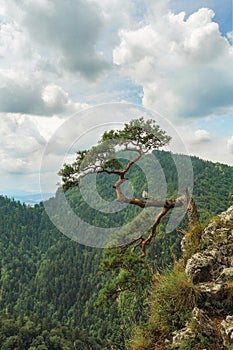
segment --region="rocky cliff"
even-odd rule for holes
[[[172,335],[172,340],[169,341],[169,348],[176,349],[195,349],[205,350],[212,349],[218,350],[227,349],[233,349],[233,205],[225,212],[214,218],[198,236],[198,243],[196,238],[196,245],[198,248],[192,255],[188,254],[194,241],[188,235],[183,238],[182,247],[185,264],[185,273],[187,277],[193,284],[195,290],[196,302],[191,314],[191,318],[186,323],[185,327],[179,330],[174,331]]]

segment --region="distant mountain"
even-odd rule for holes
[[[46,200],[52,197],[54,195],[51,193],[46,193],[44,194],[38,193],[34,194],[30,194],[19,196],[16,195],[14,198],[16,200],[18,200],[23,203],[30,205],[34,205],[39,203],[44,200]]]
[[[34,206],[35,204],[39,204],[41,201],[46,200],[50,198],[55,194],[51,193],[37,193],[23,192],[13,191],[10,193],[4,193],[1,195],[6,195],[6,196],[22,203],[24,203],[28,205]]]

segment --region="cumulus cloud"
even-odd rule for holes
[[[120,38],[118,34],[119,28],[137,27],[139,22],[143,20],[146,8],[143,0],[138,0],[101,0],[87,0],[90,4],[94,2],[99,7],[103,17],[104,36],[102,36],[101,41],[105,46],[106,52],[107,50],[107,55],[112,57],[112,51],[116,45],[120,44]]]
[[[195,141],[198,142],[205,142],[210,141],[210,134],[207,130],[201,129],[197,130],[196,130],[194,134],[195,136]]]
[[[62,119],[58,117],[46,117],[8,113],[9,114],[0,114],[0,172],[7,174],[37,174],[37,178],[40,169],[45,149],[50,139],[59,127],[63,130],[62,125],[67,118]],[[71,136],[74,138],[77,131],[75,129],[74,124],[69,128],[64,130],[64,135],[59,140],[55,139],[54,142],[56,143],[53,154],[53,168],[55,164],[63,164],[62,162],[58,163],[57,153],[61,159],[66,149],[66,148]],[[53,172],[54,177],[59,169],[58,170]],[[50,167],[52,164],[50,161]]]
[[[69,100],[68,97],[68,93],[66,92],[60,87],[55,84],[50,84],[45,87],[42,93],[42,98],[46,105],[50,108],[56,109],[57,108],[61,109],[63,105],[67,104]]]
[[[216,14],[215,19],[215,21],[219,23],[220,29],[223,34],[226,34],[227,32],[232,30],[232,0],[225,0],[224,3],[223,3],[218,0],[204,0],[206,1],[200,0],[191,1],[181,0],[170,0],[169,4],[170,4],[171,9],[176,13],[181,11],[179,10],[182,9],[187,13],[185,14],[189,15],[194,12],[195,12],[200,8],[204,6],[213,9]]]
[[[44,145],[46,140],[42,137],[33,120],[31,117],[24,115],[20,115],[20,116],[12,114],[7,115],[1,115],[1,145],[5,144],[6,147],[13,152],[19,152],[22,154],[30,152],[37,148],[38,145]],[[4,142],[3,138],[8,137],[8,142]]]
[[[2,114],[0,120],[0,146],[1,150],[0,157],[0,170],[11,173],[23,173],[36,171],[38,169],[38,165],[43,148],[46,144],[46,140],[41,134],[33,120],[33,119],[28,116],[20,115],[22,116],[11,114],[6,115]]]
[[[96,77],[101,72],[108,67],[108,64],[101,54],[96,48],[102,28],[102,17],[98,7],[95,3],[90,4],[83,0],[74,0],[66,2],[62,0],[57,0],[56,3],[47,0],[20,2],[14,0],[10,0],[7,6],[7,12],[17,21],[27,34],[37,45],[41,45],[49,51],[53,50],[52,55],[58,58],[61,68],[74,72],[78,72],[88,78]]]
[[[60,86],[57,85],[53,83],[51,83],[44,87],[44,88],[42,92],[42,99],[45,105],[49,112],[55,114],[57,113],[62,114],[62,112],[66,114],[70,113],[69,114],[80,111],[80,110],[88,107],[88,104],[84,103],[76,103],[71,100],[68,93]]]
[[[8,55],[8,52],[11,52],[11,56],[8,57],[9,60],[13,59],[14,61],[16,54],[17,56],[19,55],[25,59],[27,59],[31,54],[31,47],[27,39],[20,29],[16,24],[17,23],[6,23],[2,22],[0,28],[0,35],[1,39],[0,50],[0,57],[3,58],[7,55]]]
[[[54,83],[46,83],[31,72],[24,73],[16,70],[6,69],[2,69],[0,72],[0,112],[12,113],[47,116],[57,114],[62,116],[65,115],[69,115],[87,107],[89,104],[74,101],[70,98],[69,93],[60,86]]]
[[[220,35],[218,24],[213,21],[214,13],[211,9],[203,8],[186,18],[185,12],[175,14],[171,12],[165,2],[161,0],[155,4],[149,1],[150,9],[150,14],[139,28],[130,30],[125,29],[120,32],[121,44],[115,48],[113,56],[115,64],[121,67],[123,72],[143,88],[143,104],[147,107],[152,108],[172,119],[194,118],[221,113],[230,113],[233,109],[232,97],[233,91],[233,72],[230,68],[233,64],[232,47],[227,39]]]
[[[8,113],[29,113],[33,114],[36,113],[44,112],[43,103],[40,94],[40,86],[34,85],[28,82],[22,80],[17,76],[13,73],[13,77],[3,77],[3,73],[2,75],[0,71],[0,76],[3,78],[0,85],[0,111]]]
[[[233,109],[232,95],[233,89],[233,77],[232,33],[224,38],[220,33],[218,24],[214,22],[214,12],[209,9],[198,9],[186,1],[187,13],[177,11],[177,4],[185,0],[110,0],[59,0],[55,1],[47,0],[2,0],[0,4],[0,55],[1,61],[0,80],[0,159],[1,187],[5,186],[1,179],[21,173],[23,178],[25,173],[35,175],[39,171],[43,148],[49,138],[67,117],[93,104],[123,100],[141,102],[141,96],[144,106],[155,109],[169,119],[181,121],[194,119],[203,116],[229,114]],[[232,139],[214,139],[214,135],[208,133],[206,124],[200,124],[200,130],[188,130],[187,123],[182,132],[191,153],[218,161],[223,160],[231,164]],[[64,149],[65,141],[76,137],[82,126],[79,119],[74,128],[67,127],[54,142],[53,162],[49,159],[49,166],[58,165]],[[91,129],[94,122],[108,121],[112,118],[125,121],[126,113],[119,115],[110,107],[106,114],[94,114],[88,126],[84,117],[82,123]],[[94,135],[84,133],[83,146],[88,147],[94,140]],[[169,10],[171,3],[176,4],[176,14]],[[28,176],[25,189],[30,183]],[[174,151],[180,151],[176,144]],[[54,184],[54,170],[51,179]],[[127,117],[133,117],[131,111]]]
[[[60,0],[55,3],[47,0],[29,1],[20,1],[8,0],[2,2],[0,8],[1,17],[0,34],[0,55],[1,59],[0,82],[0,112],[47,116],[57,114],[62,115],[69,115],[87,107],[87,103],[80,101],[79,90],[90,91],[89,77],[92,80],[92,89],[96,78],[109,66],[97,46],[103,23],[107,21],[103,13],[103,9],[99,7],[97,3],[82,0],[65,2]],[[81,76],[88,78],[86,82]],[[72,73],[80,73],[80,76]]]

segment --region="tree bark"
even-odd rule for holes
[[[161,212],[157,216],[153,225],[150,233],[146,239],[142,241],[141,245],[142,251],[141,257],[145,257],[146,255],[146,246],[150,243],[156,232],[156,229],[160,222],[163,216],[165,216],[169,210],[169,208],[164,207]]]
[[[141,235],[138,239],[132,241],[130,244],[137,242],[134,248],[141,247],[142,252],[141,257],[146,257],[146,246],[149,245],[153,237],[155,236],[157,227],[160,223],[161,219],[167,214],[167,212],[175,207],[185,206],[189,225],[191,227],[199,223],[199,217],[194,200],[190,195],[188,189],[185,190],[185,194],[181,196],[176,199],[172,199],[160,200],[155,198],[151,198],[146,200],[142,200],[138,198],[131,197],[127,197],[122,193],[121,188],[122,183],[126,181],[125,175],[130,168],[137,160],[141,158],[142,154],[143,153],[139,152],[138,156],[131,160],[123,170],[118,173],[119,177],[114,186],[113,186],[116,190],[116,196],[118,201],[124,203],[136,205],[142,208],[151,207],[158,207],[162,208],[161,212],[156,217],[153,225],[149,234],[145,240]]]

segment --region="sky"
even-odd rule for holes
[[[53,191],[58,180],[56,175],[61,156],[67,152],[68,145],[71,147],[82,130],[84,136],[95,124],[96,136],[93,130],[88,138],[90,146],[104,125],[109,126],[115,123],[124,121],[124,116],[119,117],[118,113],[125,103],[127,113],[135,106],[142,108],[162,117],[181,138],[187,154],[194,155],[207,160],[233,165],[233,49],[232,0],[197,0],[193,2],[182,0],[55,0],[0,0],[0,193],[14,195],[27,192],[34,193],[40,192],[40,176],[42,171],[49,178],[47,191]],[[172,151],[181,152],[178,143],[174,142],[171,146]],[[49,162],[45,155],[49,147],[51,154]],[[59,162],[55,165],[58,153],[60,155]],[[88,142],[82,136],[83,144]],[[71,117],[72,123],[66,123]],[[88,110],[93,112],[85,114]]]

